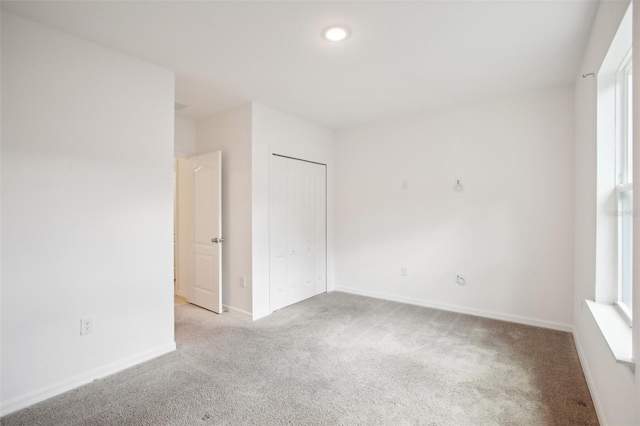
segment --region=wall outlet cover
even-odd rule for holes
[[[90,317],[84,317],[86,318],[81,318],[81,330],[80,334],[83,335],[88,334],[93,332],[93,319]]]

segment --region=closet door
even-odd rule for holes
[[[286,189],[287,199],[285,200],[286,210],[286,254],[285,258],[286,276],[285,291],[286,293],[284,306],[289,305],[303,299],[302,286],[302,259],[304,239],[303,230],[303,218],[306,213],[303,209],[304,186],[302,181],[303,175],[303,167],[302,162],[286,159],[286,164],[287,174]]]
[[[314,257],[315,251],[315,246],[314,224],[317,213],[315,203],[316,198],[315,194],[314,175],[315,169],[322,166],[307,162],[299,161],[297,165],[300,171],[299,178],[300,185],[298,197],[299,197],[300,213],[298,221],[298,226],[300,242],[298,258],[294,260],[299,273],[298,278],[300,286],[300,296],[294,299],[294,303],[298,301],[306,299],[315,295],[314,281],[315,273]]]
[[[326,291],[326,166],[278,156],[272,156],[270,167],[270,307],[272,311],[300,301]]]
[[[272,311],[287,305],[288,301],[287,282],[288,284],[287,261],[288,248],[287,250],[288,185],[290,181],[287,159],[273,155],[270,162],[270,192],[269,196],[270,210],[270,229],[269,233],[270,245],[270,307]]]
[[[314,260],[313,264],[314,270],[313,295],[321,294],[327,291],[327,278],[326,273],[327,267],[326,256],[327,258],[326,237],[326,166],[316,164],[313,173],[314,214],[313,227],[313,235],[314,239],[313,246],[313,254]]]

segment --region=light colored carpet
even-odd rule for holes
[[[312,425],[594,425],[598,422],[570,334],[341,293],[332,291],[281,310],[268,317],[253,323],[224,315],[218,316],[189,304],[176,305],[176,333],[177,351],[2,418],[2,425],[252,425],[291,424]]]

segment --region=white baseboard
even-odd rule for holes
[[[605,420],[604,413],[596,388],[594,381],[592,376],[580,341],[574,328],[572,331],[574,343],[577,351],[580,362],[591,396],[600,425],[606,426],[607,422]]]
[[[253,315],[253,319],[254,321],[265,317],[272,314],[274,312],[272,311],[261,311],[263,312],[258,312]]]
[[[573,328],[571,325],[549,321],[483,310],[436,302],[385,293],[340,286],[336,286],[334,291],[337,291],[381,299],[425,307],[465,314],[499,320],[546,328],[566,332],[572,332]]]
[[[250,313],[240,309],[227,305],[223,305],[223,310],[227,311],[229,315],[242,319],[252,321],[254,316]]]
[[[0,408],[0,415],[3,416],[68,391],[96,380],[113,374],[173,351],[176,350],[176,342],[170,342],[152,349],[103,366],[39,389],[3,402]]]

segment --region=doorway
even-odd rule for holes
[[[218,151],[186,158],[175,158],[174,169],[174,260],[175,276],[174,295],[187,300],[191,303],[217,313],[222,313],[222,257],[221,172],[222,154]]]

